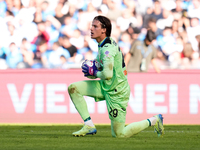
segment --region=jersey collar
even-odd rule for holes
[[[105,37],[107,38],[103,38],[105,39],[101,41],[98,45],[98,47],[100,47],[104,44],[105,40],[109,37]]]

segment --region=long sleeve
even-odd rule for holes
[[[103,80],[108,80],[112,78],[113,77],[113,73],[114,59],[115,58],[111,57],[109,58],[104,60],[103,62],[104,66],[102,71],[98,71],[97,73],[97,77]]]

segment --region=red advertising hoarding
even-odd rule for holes
[[[68,93],[68,87],[71,83],[87,79],[83,75],[80,69],[71,69],[69,70],[4,70],[0,71],[0,123],[79,123],[83,122],[70,99]],[[130,101],[127,110],[127,117],[126,124],[130,123],[148,118],[158,113],[162,113],[164,117],[164,123],[169,124],[200,124],[200,70],[167,70],[157,75],[154,71],[147,73],[128,73],[128,79],[131,89]],[[104,124],[110,122],[107,111],[105,101],[96,103],[92,97],[85,97],[88,105],[88,108],[94,123]]]

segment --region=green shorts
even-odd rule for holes
[[[124,86],[123,85],[123,89],[119,86],[115,88],[119,90],[117,91],[111,91],[107,92],[102,89],[101,82],[100,80],[84,80],[86,81],[82,81],[73,83],[77,88],[79,92],[82,96],[89,96],[94,98],[96,102],[104,100],[106,100],[108,114],[111,121],[115,121],[119,122],[124,123],[126,119],[126,107],[127,109],[130,93],[130,88],[128,83],[124,83],[128,85]],[[119,91],[121,92],[118,92]]]
[[[126,111],[127,113],[126,108],[127,108],[130,94],[130,92],[129,88],[126,89],[121,92],[121,93],[114,95],[105,94],[105,96],[109,118],[113,121],[121,122],[124,123],[126,119]]]
[[[130,88],[128,83],[127,82],[127,86],[122,86],[126,88],[124,88],[121,90],[120,91],[120,87],[115,87],[121,92],[117,92],[117,90],[109,91],[110,92],[103,91],[102,87],[101,89],[101,92],[103,92],[104,98],[106,101],[107,108],[110,120],[124,123],[126,119],[126,107],[127,109],[130,93]],[[97,102],[103,100],[101,99],[95,98],[96,103]]]

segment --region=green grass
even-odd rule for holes
[[[96,125],[98,131],[96,135],[90,135],[83,137],[72,137],[71,133],[81,128],[81,125],[43,125],[0,125],[0,150],[83,150],[81,149],[90,150],[138,150],[142,149],[149,150],[172,150],[170,149],[179,150],[200,150],[200,126],[191,126],[187,125],[181,126],[176,125],[170,126],[165,126],[165,134],[163,138],[158,138],[152,127],[147,129],[136,135],[130,138],[113,138],[111,135],[111,130],[109,125]]]

